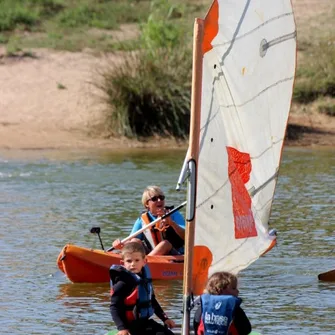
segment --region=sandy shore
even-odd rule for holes
[[[34,57],[5,57],[5,49],[0,49],[0,78],[1,82],[0,105],[0,148],[7,149],[80,148],[109,148],[156,147],[161,145],[181,147],[186,143],[179,143],[173,140],[152,139],[145,142],[133,141],[123,138],[105,139],[102,133],[92,133],[92,129],[103,128],[103,111],[105,106],[101,98],[101,94],[91,83],[96,82],[101,63],[108,60],[99,58],[87,52],[78,53],[64,52],[42,49],[34,49]]]
[[[98,128],[103,129],[103,111],[106,106],[102,102],[100,94],[91,82],[97,82],[98,70],[106,59],[99,58],[87,52],[76,53],[64,52],[42,49],[33,49],[33,57],[6,57],[5,49],[0,47],[0,149],[104,148],[116,149],[146,147],[186,147],[186,143],[179,143],[174,140],[151,139],[145,142],[131,141],[127,139],[111,138],[107,139],[101,132],[92,136],[92,128]],[[325,146],[335,146],[335,119],[318,114],[299,113],[293,106],[289,122],[288,135],[292,134],[286,144],[304,146],[316,145]],[[315,6],[311,8],[310,15],[315,14],[315,8],[318,3],[311,0],[295,0],[294,4],[300,14],[300,6],[308,1]],[[321,4],[326,4],[328,0],[317,6],[318,10],[323,8]],[[301,16],[297,15],[297,21],[301,20]],[[301,136],[295,137],[296,133]]]

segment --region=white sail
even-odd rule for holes
[[[208,15],[216,16],[216,13],[209,12],[205,20],[205,35],[203,44],[202,101],[201,105],[195,236],[195,245],[206,246],[212,251],[213,259],[209,272],[223,270],[237,272],[246,267],[255,260],[270,247],[274,237],[268,234],[268,224],[291,102],[296,64],[296,29],[290,0],[215,0],[211,10],[218,13],[217,34],[211,41],[206,40],[206,30],[215,29],[215,22],[206,22]]]
[[[197,171],[196,188],[194,195],[196,199],[195,219],[191,221],[187,252],[191,253],[199,248],[202,258],[207,248],[210,257],[209,272],[206,277],[216,271],[226,270],[236,273],[245,268],[267,251],[274,243],[275,236],[269,235],[268,225],[283,145],[292,96],[296,64],[296,29],[290,0],[215,0],[203,21],[198,20],[201,32],[197,39],[201,39],[201,67],[199,76],[201,83],[196,90],[194,82],[192,95],[201,90],[201,108],[192,107],[191,123],[191,132],[199,131],[198,135],[191,134],[189,154],[189,158],[196,162]],[[197,278],[198,267],[192,274],[194,283]],[[193,270],[185,265],[186,275]],[[197,99],[193,96],[192,103],[196,104]]]
[[[236,273],[248,266],[274,245],[275,236],[269,235],[268,226],[291,102],[296,66],[296,29],[290,0],[214,0],[204,20],[196,19],[195,24],[190,139],[187,164],[189,173],[187,223],[184,274],[184,303],[183,334],[189,334],[190,312],[190,296],[200,294],[209,275],[217,271],[228,271]]]

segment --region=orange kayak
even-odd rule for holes
[[[109,282],[109,268],[114,264],[120,264],[121,257],[120,254],[99,250],[80,247],[75,245],[67,244],[60,253],[57,260],[57,264],[60,270],[67,276],[70,281],[77,283],[96,283]],[[177,256],[147,256],[148,265],[150,269],[153,281],[161,279],[166,280],[183,279],[184,255],[179,255]]]

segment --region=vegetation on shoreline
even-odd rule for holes
[[[106,114],[110,135],[124,135],[130,137],[143,137],[157,134],[184,138],[188,136],[191,78],[191,57],[193,22],[196,16],[204,17],[209,4],[200,0],[189,0],[182,2],[175,0],[18,0],[0,0],[0,43],[6,46],[8,57],[22,51],[27,55],[33,55],[33,47],[43,47],[73,51],[79,51],[87,48],[99,52],[124,51],[124,63],[120,66],[111,66],[103,71],[100,79],[95,83],[105,94],[108,107]],[[298,65],[294,93],[294,102],[302,111],[313,102],[317,112],[335,116],[335,28],[333,24],[335,17],[334,9],[321,17],[317,17],[311,22],[306,22],[298,26]],[[140,34],[138,38],[120,41],[114,38],[112,32],[123,24],[136,24]]]

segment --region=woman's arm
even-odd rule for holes
[[[136,232],[142,228],[142,219],[140,218],[138,218],[135,222],[133,226],[132,230],[130,234],[131,235]],[[135,237],[138,238],[142,240],[143,240],[143,233],[141,233]]]

